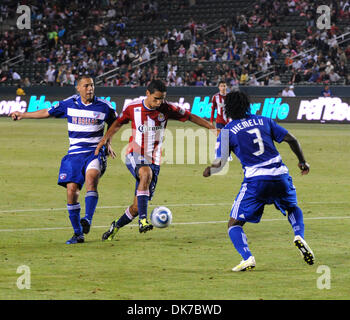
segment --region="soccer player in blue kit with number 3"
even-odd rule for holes
[[[232,119],[221,131],[216,144],[216,158],[212,164],[204,170],[203,176],[207,177],[223,168],[231,152],[235,154],[240,161],[244,171],[244,179],[239,192],[233,204],[228,225],[228,234],[234,246],[243,259],[232,271],[243,271],[253,269],[256,265],[255,259],[248,246],[247,239],[243,229],[244,222],[258,223],[262,216],[265,205],[272,204],[285,215],[287,214],[288,220],[292,226],[294,234],[294,242],[307,264],[313,265],[315,259],[314,254],[304,239],[304,231],[303,214],[297,203],[296,191],[288,170],[275,146],[274,141],[278,143],[287,142],[299,161],[298,165],[303,175],[309,174],[309,166],[305,159],[298,140],[284,128],[271,119],[251,114],[249,98],[244,92],[234,91],[227,95],[225,101],[225,108],[226,116]]]

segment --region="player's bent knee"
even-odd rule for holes
[[[80,192],[79,187],[77,184],[73,183],[69,183],[68,185],[67,183],[67,197],[68,203],[73,203],[77,202],[78,197]]]
[[[242,221],[232,218],[230,218],[228,222],[228,228],[232,227],[233,226],[240,225],[238,226],[242,226],[246,223],[243,221]]]
[[[145,175],[140,175],[140,185],[144,186],[142,187],[144,187],[148,186],[147,187],[151,184],[152,178],[152,174],[143,174]]]

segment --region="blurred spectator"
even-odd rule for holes
[[[260,84],[257,80],[255,75],[253,74],[252,74],[248,82],[248,85],[251,86],[259,86]]]
[[[240,77],[240,81],[239,79],[241,85],[246,85],[249,79],[249,76],[247,70],[243,69]]]
[[[280,77],[277,75],[276,75],[272,78],[274,79],[270,79],[268,85],[271,86],[278,86],[282,84],[280,80]]]
[[[6,72],[2,69],[0,69],[0,83],[3,82],[5,82],[7,80],[7,76]]]
[[[44,78],[41,76],[40,72],[37,71],[35,74],[34,79],[35,84],[42,84],[44,82]]]
[[[301,82],[302,79],[300,74],[301,73],[297,72],[298,71],[294,69],[290,80],[290,84],[296,84],[300,82]]]
[[[204,86],[205,84],[203,80],[202,80],[200,76],[199,75],[196,79],[195,86]]]
[[[56,78],[56,71],[54,67],[55,66],[49,65],[49,67],[45,75],[46,75],[46,83],[52,86],[54,85]]]
[[[333,70],[332,70],[329,75],[329,78],[331,82],[336,82],[340,80],[342,78]]]
[[[312,71],[312,73],[308,81],[309,82],[311,82],[316,83],[318,80],[320,76],[320,74],[317,68],[314,68]]]
[[[28,77],[26,77],[23,82],[24,87],[30,87],[31,85],[31,83]]]
[[[287,86],[284,90],[283,88],[282,94],[281,92],[282,97],[295,97],[295,94],[293,90],[294,88],[294,86]]]
[[[321,95],[324,97],[332,97],[333,95],[328,85],[325,85],[322,91],[321,90]]]
[[[22,89],[21,85],[19,85],[17,86],[16,95],[20,96],[24,96],[25,95],[25,91]]]
[[[21,80],[21,76],[14,70],[12,73],[12,78],[15,82],[19,82]]]
[[[345,81],[345,85],[350,85],[350,75],[349,73],[346,77]]]

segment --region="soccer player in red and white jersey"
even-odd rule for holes
[[[212,98],[212,110],[211,114],[210,123],[213,124],[215,110],[217,110],[217,114],[215,122],[216,122],[216,127],[219,131],[220,130],[225,127],[225,125],[231,121],[231,119],[227,117],[224,109],[225,103],[225,99],[227,92],[227,85],[225,81],[220,81],[218,86],[219,90],[219,92],[215,94]],[[233,160],[231,155],[230,154],[228,160],[231,161]]]
[[[152,199],[155,189],[160,168],[161,150],[163,140],[167,121],[171,119],[181,121],[190,121],[200,126],[210,129],[215,129],[215,127],[207,121],[165,100],[167,88],[161,80],[153,80],[146,89],[146,99],[136,101],[131,103],[125,107],[117,120],[110,127],[96,149],[96,154],[112,137],[123,125],[131,121],[132,131],[127,150],[126,161],[126,165],[136,180],[134,203],[128,207],[123,215],[117,220],[113,221],[108,231],[103,234],[102,240],[112,240],[119,229],[132,221],[134,217],[139,216],[139,232],[146,232],[154,227],[147,221],[147,215],[148,201]]]
[[[225,81],[220,81],[218,86],[219,90],[219,92],[215,94],[212,98],[212,109],[210,121],[211,125],[213,123],[214,119],[215,110],[217,110],[217,116],[215,121],[216,123],[216,127],[217,129],[221,129],[230,121],[226,116],[224,110],[224,106],[225,102],[224,102],[227,91],[227,85]]]

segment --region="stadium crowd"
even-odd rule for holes
[[[350,84],[347,65],[350,60],[350,43],[347,47],[339,46],[337,37],[347,31],[337,28],[337,21],[350,19],[350,1],[325,1],[331,8],[331,29],[320,30],[316,28],[316,3],[311,0],[298,0],[278,1],[258,0],[249,14],[233,14],[232,20],[224,23],[213,33],[206,34],[207,26],[206,21],[196,21],[192,18],[181,28],[169,28],[161,35],[145,37],[140,33],[132,38],[125,32],[134,21],[167,21],[168,17],[163,11],[159,10],[160,0],[121,0],[87,1],[86,5],[81,6],[77,0],[69,1],[28,0],[24,2],[32,6],[32,29],[19,33],[15,30],[6,31],[0,35],[0,82],[11,80],[24,86],[44,83],[50,85],[74,85],[76,79],[79,74],[89,74],[94,77],[101,77],[103,86],[144,86],[164,73],[168,86],[215,86],[223,79],[229,86],[246,85],[281,85],[281,75],[290,72],[289,84],[308,83],[337,83],[342,80],[345,84]],[[36,72],[31,79],[22,77],[16,70],[16,66],[10,67],[2,62],[22,54],[26,63],[46,66],[45,73]],[[306,17],[305,33],[301,34],[294,29],[287,33],[276,28],[286,16],[293,13]],[[16,15],[16,6],[9,1],[3,1],[0,7],[0,13],[2,22]],[[182,70],[177,62],[184,60],[194,65],[193,70]],[[209,76],[204,65],[205,61],[215,63],[215,70]],[[240,34],[254,34],[253,41],[238,41]],[[176,10],[189,7],[189,1],[183,0],[176,3]],[[117,68],[118,70],[114,77],[108,79],[102,74]],[[267,37],[262,38],[257,30],[267,30]],[[158,62],[164,62],[164,70],[160,70]],[[283,58],[283,63],[278,63]]]

